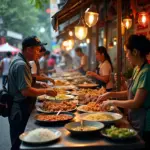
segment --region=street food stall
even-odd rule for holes
[[[56,77],[56,84],[54,88],[57,90],[58,94],[56,97],[52,97],[45,95],[39,96],[36,103],[36,107],[33,111],[29,119],[26,127],[25,132],[20,135],[22,142],[20,149],[23,150],[37,149],[42,150],[55,149],[53,150],[62,149],[103,149],[107,150],[120,149],[139,149],[144,147],[144,141],[140,138],[135,130],[133,130],[126,118],[121,112],[121,111],[114,107],[111,107],[106,110],[101,110],[100,105],[96,103],[97,96],[102,94],[106,92],[104,88],[97,88],[97,85],[90,80],[77,73],[78,78],[82,77],[83,82],[80,82],[76,84],[72,84],[73,82],[65,80],[70,79],[75,76],[72,75],[76,72],[73,73],[65,73],[61,75],[61,79]]]

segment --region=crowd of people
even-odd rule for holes
[[[139,134],[143,137],[146,143],[146,147],[149,147],[150,129],[150,66],[147,61],[146,57],[150,50],[150,42],[145,36],[141,35],[131,35],[128,39],[124,45],[124,50],[127,58],[134,68],[133,74],[131,79],[131,83],[127,86],[123,77],[121,78],[124,86],[120,92],[114,92],[113,89],[114,85],[112,77],[113,70],[113,66],[109,55],[106,48],[102,46],[98,47],[95,51],[96,58],[98,65],[94,71],[90,71],[88,68],[88,56],[85,55],[80,47],[77,47],[75,50],[76,55],[80,57],[80,64],[78,67],[67,70],[72,72],[74,71],[78,71],[82,74],[92,78],[100,87],[105,87],[108,92],[98,97],[97,103],[101,103],[102,108],[104,109],[109,106],[112,105],[122,108],[128,109],[128,118],[133,128],[137,130]],[[13,97],[13,101],[11,111],[9,118],[10,130],[10,134],[12,146],[11,150],[18,150],[20,143],[19,136],[24,130],[28,120],[30,114],[34,107],[36,97],[43,94],[46,94],[50,96],[55,96],[58,94],[54,89],[50,88],[46,82],[35,82],[38,81],[50,81],[53,85],[56,82],[47,74],[55,72],[55,67],[56,59],[50,56],[50,52],[46,50],[44,46],[47,43],[42,43],[36,36],[32,36],[24,39],[22,43],[22,52],[20,53],[11,60],[11,53],[7,53],[7,57],[1,61],[1,68],[3,71],[3,85],[6,81],[6,78],[8,78],[8,88],[9,92]],[[117,98],[118,100],[108,100],[110,98]],[[119,100],[123,97],[126,97],[126,100]],[[114,80],[117,80],[116,76]]]

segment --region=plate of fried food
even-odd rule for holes
[[[61,113],[57,115],[56,113],[46,114],[39,114],[35,116],[35,119],[37,123],[44,124],[42,123],[46,124],[61,123],[65,123],[71,121],[75,116],[73,113],[69,112],[59,112]]]
[[[58,111],[65,112],[71,112],[76,110],[76,106],[77,104],[73,102],[69,101],[54,102],[50,101],[44,101],[42,105],[41,106],[37,106],[36,109],[38,112],[46,113],[50,113],[54,112],[52,113],[57,113]]]
[[[95,88],[99,85],[98,84],[90,83],[85,83],[81,84],[76,85],[80,88]]]
[[[109,123],[113,123],[120,120],[120,118],[121,120],[123,116],[122,115],[118,113],[108,112],[96,112],[92,113],[87,113],[81,114],[81,118],[84,120],[91,121],[98,121],[102,122],[106,124]]]
[[[105,137],[112,140],[126,140],[135,138],[137,136],[137,132],[133,129],[127,128],[119,128],[114,126],[110,126],[112,127],[106,128],[105,129],[101,131],[101,134]]]
[[[81,105],[77,107],[77,110],[80,112],[98,112],[102,111],[99,103],[98,105],[96,102],[90,102],[86,105]]]

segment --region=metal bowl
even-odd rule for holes
[[[76,135],[80,134],[81,135],[92,133],[94,133],[101,130],[103,127],[104,129],[104,124],[103,123],[92,121],[94,122],[88,121],[83,121],[83,130],[74,130],[74,128],[79,127],[81,127],[81,122],[72,122],[65,125],[65,127],[71,134]],[[88,127],[86,126],[91,127],[96,127],[94,129],[90,130],[84,130],[85,127]]]

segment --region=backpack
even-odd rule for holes
[[[7,117],[9,116],[11,109],[13,101],[13,96],[10,95],[6,87],[7,81],[8,83],[8,77],[3,87],[4,88],[0,90],[0,116]],[[14,60],[15,61],[11,64],[10,68],[13,66],[11,65],[18,61],[20,59],[18,59]],[[9,74],[8,75],[9,77]]]
[[[2,91],[1,89],[0,92],[0,116],[7,117],[9,116],[11,109],[13,97],[9,94],[7,89],[3,87]]]

